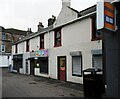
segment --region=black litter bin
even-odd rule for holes
[[[84,87],[83,85],[84,89],[84,96],[87,97],[91,97],[91,98],[95,97],[93,98],[97,97],[101,97],[102,94],[105,93],[105,86],[103,82],[103,81],[102,77],[103,79],[102,75],[103,74],[97,73],[102,71],[98,69],[99,70],[97,70],[90,68],[83,71],[83,83]]]

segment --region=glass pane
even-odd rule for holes
[[[44,48],[44,43],[41,43],[40,48]]]
[[[44,35],[39,36],[42,38],[40,38],[42,43],[43,41],[44,43]]]
[[[61,35],[59,34],[61,34],[59,30],[56,34],[56,38],[60,38]]]
[[[65,58],[60,58],[60,67],[65,67]]]
[[[59,39],[57,39],[57,45],[60,45],[61,44],[61,40]]]
[[[81,57],[79,56],[74,56],[72,57],[73,65],[73,74],[77,75],[81,75]]]
[[[41,38],[41,42],[44,42],[44,40],[45,39]]]

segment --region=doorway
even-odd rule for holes
[[[65,81],[66,81],[66,56],[58,56],[57,59],[58,63],[57,61],[58,65],[58,80]]]
[[[39,59],[40,69],[40,73],[47,74],[48,74],[48,57],[40,57]]]
[[[35,62],[34,58],[31,58],[30,61],[30,75],[34,75],[34,72]]]

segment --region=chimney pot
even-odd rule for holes
[[[38,29],[38,31],[41,31],[44,27],[42,23],[43,22],[39,22]]]
[[[48,26],[54,25],[52,24],[55,22],[56,18],[53,14],[51,19],[50,17],[48,20]]]
[[[32,33],[31,28],[28,28],[26,35],[27,33],[27,35],[31,33]]]

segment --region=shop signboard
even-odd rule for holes
[[[46,50],[38,50],[30,53],[30,57],[48,57],[48,49],[44,49]]]
[[[116,27],[115,29],[116,23],[115,8],[113,4],[111,3],[112,1],[113,3],[113,0],[111,0],[111,2],[107,2],[109,0],[101,0],[103,1],[99,1],[97,4],[97,30],[102,30],[107,29],[105,30],[115,31]]]
[[[47,57],[48,55],[48,50],[37,50],[39,51],[35,51],[35,56],[38,57]]]

